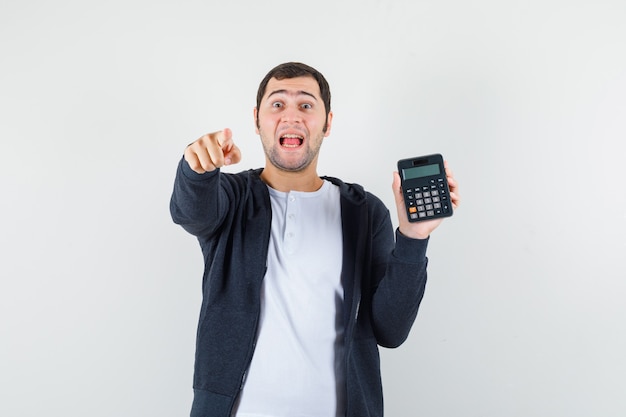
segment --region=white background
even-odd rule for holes
[[[445,155],[461,185],[462,207],[431,237],[429,282],[422,308],[408,342],[396,350],[382,350],[386,416],[463,417],[626,416],[626,266],[626,203],[623,143],[626,136],[626,5],[623,0],[462,1],[366,0],[300,2],[258,1],[28,1],[2,0],[0,10],[0,416],[168,417],[189,415],[195,332],[199,308],[202,259],[196,240],[170,221],[168,204],[176,165],[186,145],[205,133],[230,126],[245,157],[236,170],[262,166],[264,157],[251,119],[258,83],[270,68],[285,61],[300,60],[322,71],[331,84],[335,117],[332,133],[322,148],[319,172],[362,184],[393,208],[390,187],[397,159],[435,152]]]

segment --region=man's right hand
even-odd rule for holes
[[[225,165],[236,164],[241,160],[241,153],[238,147],[234,143],[232,139],[232,131],[227,128],[221,131],[207,134],[187,146],[184,153],[184,157],[192,170],[199,174],[212,171]]]

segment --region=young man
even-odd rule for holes
[[[388,210],[380,200],[359,186],[316,174],[319,149],[331,130],[330,89],[321,73],[302,63],[285,63],[271,70],[260,84],[253,116],[266,156],[265,168],[233,174],[220,173],[221,166],[239,163],[241,154],[229,129],[205,135],[187,147],[178,168],[170,207],[173,221],[198,238],[204,256],[203,297],[197,337],[192,417],[340,417],[383,416],[383,408],[378,346],[395,347],[404,342],[416,316],[426,283],[426,250],[429,236],[442,220],[408,223],[398,173],[394,174],[393,188],[399,221],[395,239]],[[457,184],[450,170],[446,169],[453,207],[458,206]]]

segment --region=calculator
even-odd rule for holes
[[[432,154],[398,161],[398,171],[400,175],[402,190],[409,222],[415,222],[452,216],[453,212],[448,182],[446,176],[442,154]]]

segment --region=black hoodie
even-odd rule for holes
[[[218,170],[197,175],[183,159],[179,163],[170,204],[173,221],[198,238],[205,262],[202,290],[203,297],[197,333],[193,403],[190,417],[229,417],[245,380],[245,375],[253,354],[260,311],[260,289],[265,272],[272,214],[268,188],[259,176],[263,169],[250,170],[235,174],[223,174]],[[388,210],[379,199],[356,184],[347,184],[335,178],[323,177],[340,188],[343,243],[342,283],[344,288],[345,364],[346,387],[345,396],[348,417],[378,417],[384,415],[378,346],[396,347],[405,341],[416,316],[425,289],[427,260],[426,256],[427,240],[408,239],[397,231],[395,241]]]

